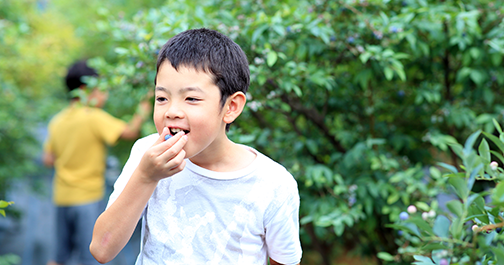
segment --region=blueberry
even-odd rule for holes
[[[494,230],[498,233],[499,233],[503,230],[501,229],[503,228],[499,227]]]
[[[354,43],[355,39],[354,37],[348,37],[347,41],[349,42],[347,43]]]
[[[165,140],[165,141],[171,138],[173,136],[169,134],[167,134],[167,136],[166,134],[164,138]]]
[[[409,218],[409,217],[408,213],[404,212],[401,212],[399,216],[399,217],[401,220],[405,220]]]
[[[383,37],[383,33],[379,31],[375,31],[374,30],[373,35],[376,39],[381,40]]]
[[[330,39],[330,41],[335,41],[336,39],[336,37],[335,36],[331,36]]]
[[[401,90],[397,92],[397,95],[400,97],[404,97],[405,96],[405,92],[402,90]]]
[[[403,234],[403,231],[401,230],[400,230],[396,233],[400,236],[404,235]]]
[[[348,201],[349,205],[351,206],[355,204],[356,203],[356,199],[355,196],[350,196],[349,200]]]
[[[287,32],[291,32],[292,30],[290,26],[287,26],[286,30]]]
[[[393,33],[397,33],[398,32],[398,28],[394,26],[393,25],[390,29],[391,32]]]

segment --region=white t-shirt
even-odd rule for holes
[[[256,154],[256,158],[251,165],[241,170],[233,172],[214,172],[198,166],[187,159],[184,170],[170,177],[160,181],[147,204],[143,214],[142,231],[142,245],[136,264],[267,264],[268,257],[282,264],[296,264],[300,262],[302,252],[299,239],[299,196],[296,181],[284,167],[250,147],[242,146]],[[116,182],[107,207],[112,204],[123,190],[146,150],[153,145],[159,135],[154,134],[138,140],[134,145],[129,158],[121,174]]]

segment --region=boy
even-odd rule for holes
[[[56,206],[56,256],[48,264],[64,264],[68,262],[73,251],[77,252],[79,265],[98,264],[89,251],[94,222],[102,210],[100,206],[104,193],[104,176],[106,156],[106,145],[113,145],[119,138],[133,140],[138,138],[141,124],[151,110],[150,103],[146,101],[142,102],[139,107],[145,114],[135,114],[129,124],[112,116],[101,109],[107,99],[107,94],[95,88],[89,95],[87,103],[83,104],[78,97],[72,97],[70,105],[61,111],[50,121],[48,129],[48,136],[44,144],[43,162],[47,166],[55,166],[55,173],[53,184],[53,200]],[[78,89],[85,89],[86,85],[81,78],[85,76],[97,76],[96,71],[86,65],[86,61],[79,61],[70,67],[65,79],[69,92]]]
[[[247,59],[240,47],[227,37],[215,31],[206,29],[197,29],[183,32],[170,39],[163,47],[158,55],[155,93],[154,120],[158,134],[151,135],[137,141],[132,149],[130,157],[115,185],[106,210],[96,221],[90,251],[101,264],[107,262],[115,257],[128,241],[138,221],[142,217],[142,242],[137,264],[266,264],[269,256],[271,264],[299,264],[301,257],[298,216],[299,206],[299,196],[295,180],[283,167],[252,148],[234,143],[227,138],[226,129],[240,115],[246,102],[245,94],[249,85],[249,72]]]

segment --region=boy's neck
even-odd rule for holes
[[[191,162],[201,167],[212,171],[219,172],[231,172],[240,170],[247,167],[253,162],[257,155],[250,150],[249,150],[233,142],[226,137],[223,144],[218,148],[221,150],[216,153],[213,150],[211,155],[209,152],[205,153],[198,154],[196,157],[190,158]]]

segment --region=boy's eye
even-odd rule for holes
[[[199,99],[190,97],[186,98],[186,100],[190,102],[195,102],[199,101]]]
[[[164,97],[158,97],[157,96],[156,101],[161,102],[165,102],[167,99]]]

